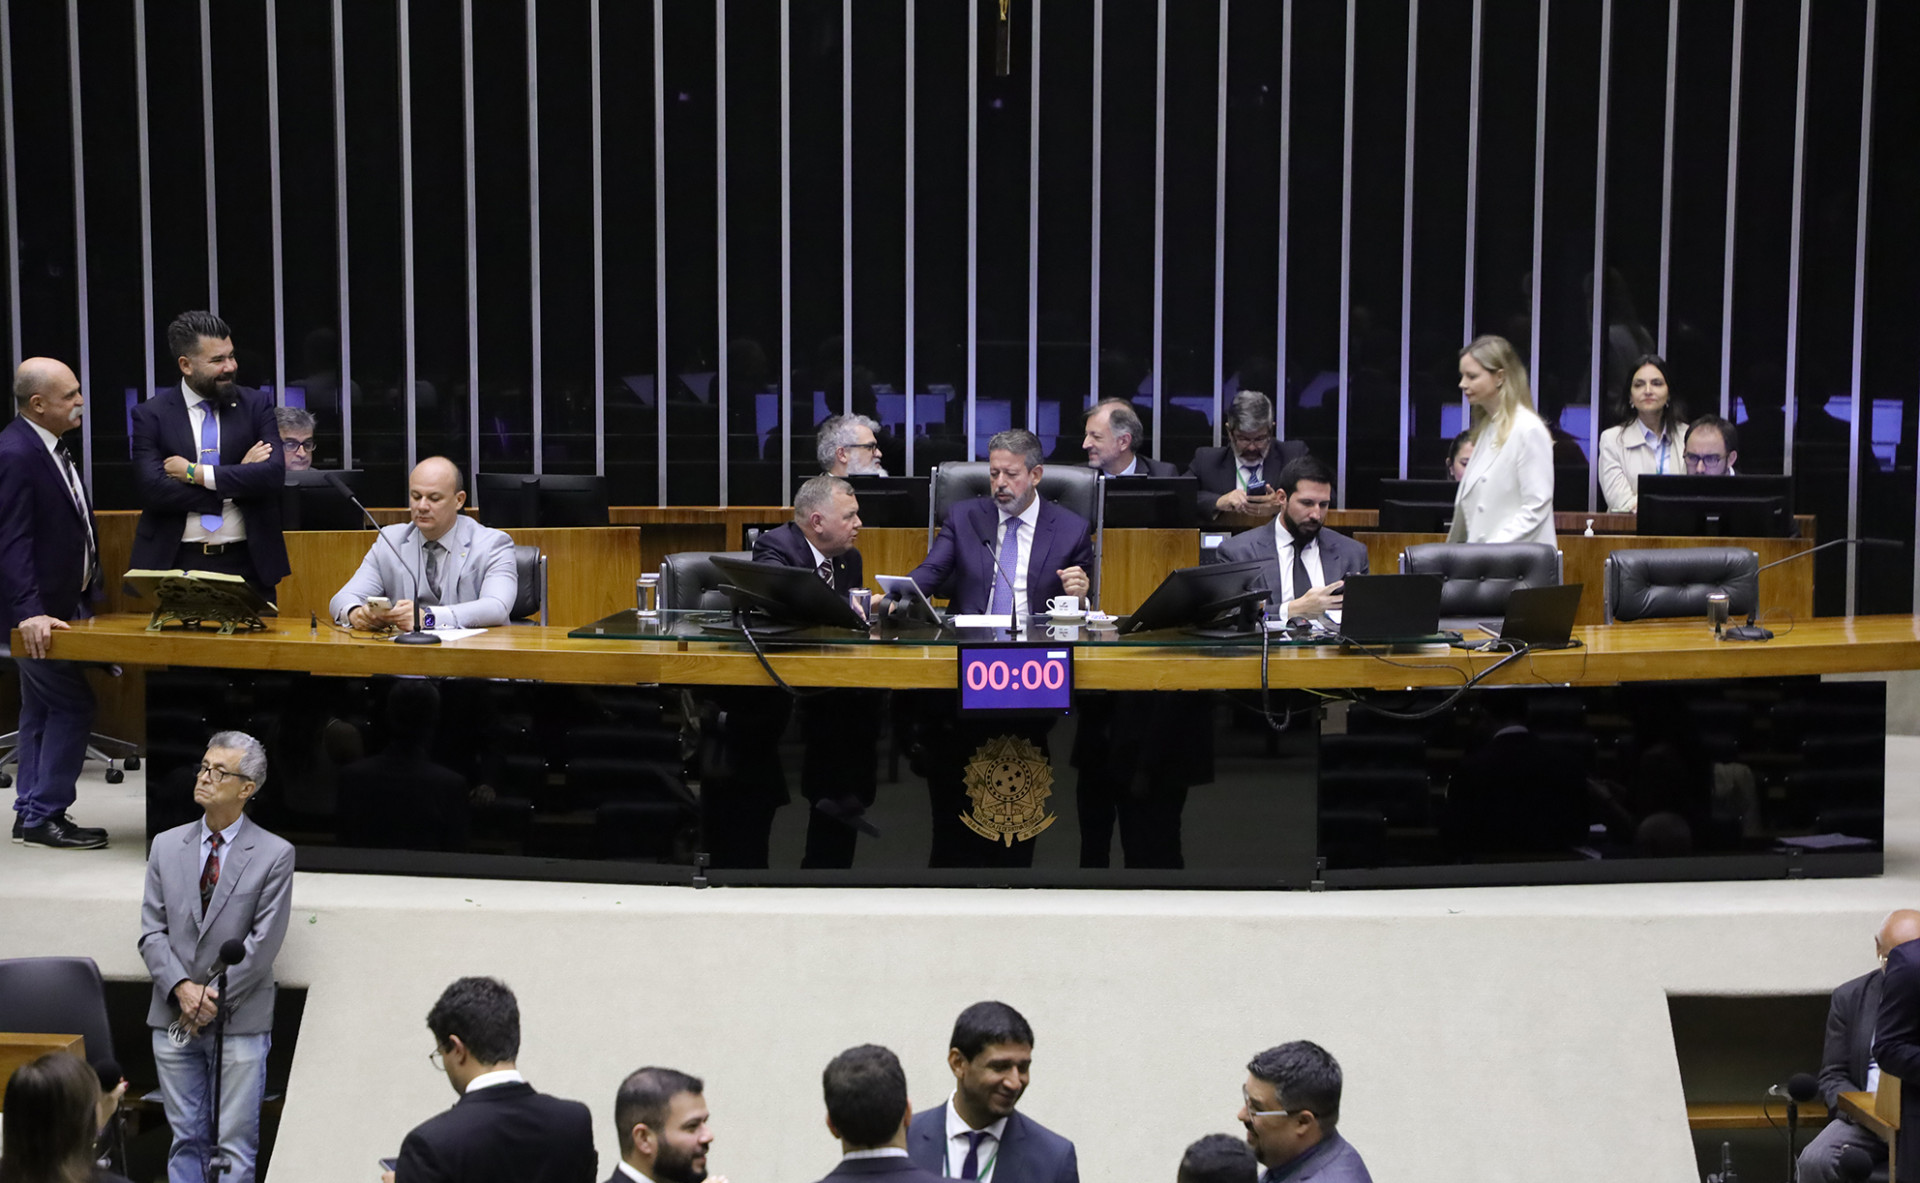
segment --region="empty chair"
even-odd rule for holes
[[[1400,554],[1399,569],[1403,574],[1439,574],[1443,579],[1440,613],[1442,617],[1503,617],[1512,590],[1557,585],[1562,582],[1562,554],[1555,546],[1539,543],[1502,543],[1496,544],[1430,543],[1411,546]]]
[[[542,625],[548,624],[548,585],[549,559],[535,546],[516,545],[512,548],[517,581],[516,597],[509,614],[510,621],[534,621]]]
[[[1752,614],[1758,607],[1758,554],[1751,549],[1735,547],[1621,549],[1612,552],[1606,560],[1604,578],[1606,619],[1610,623],[1647,619],[1705,617],[1710,594],[1727,593],[1732,616]]]
[[[690,551],[670,554],[663,559],[660,570],[659,606],[663,609],[676,610],[693,609],[726,610],[730,607],[725,595],[717,590],[727,580],[711,561],[715,556],[749,562],[752,556],[750,551],[730,551],[722,552]]]
[[[0,960],[0,1012],[9,1031],[44,1034],[76,1034],[84,1037],[86,1058],[95,1065],[115,1058],[101,974],[94,960],[84,957],[37,957]]]

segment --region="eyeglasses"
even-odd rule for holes
[[[1699,467],[1718,467],[1726,464],[1726,456],[1722,454],[1698,454],[1687,452],[1682,454],[1684,461],[1689,465]]]
[[[1244,1109],[1246,1109],[1249,1119],[1264,1117],[1284,1117],[1308,1111],[1272,1110],[1263,1110],[1255,1108],[1255,1103],[1243,1087],[1242,1093]]]
[[[427,1055],[427,1057],[434,1070],[444,1072],[445,1070],[444,1053],[440,1048],[436,1048]]]
[[[196,779],[210,776],[217,781],[239,776],[240,774],[228,771],[215,765],[203,763],[198,766]]]
[[[316,441],[309,439],[305,440],[287,439],[282,438],[283,449],[287,451],[311,454],[317,449]]]
[[[878,446],[877,442],[867,442],[863,443],[856,443],[845,445],[850,448],[855,448],[877,450]]]

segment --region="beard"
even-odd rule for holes
[[[234,379],[215,376],[200,378],[188,376],[187,385],[203,398],[218,402],[225,402],[231,398],[235,387]]]
[[[706,1169],[694,1165],[694,1155],[680,1151],[663,1142],[654,1161],[651,1176],[659,1183],[702,1183],[707,1177]]]
[[[877,460],[858,461],[850,462],[847,469],[848,475],[874,476],[883,477],[889,475],[882,464]]]
[[[1316,538],[1321,526],[1318,522],[1297,523],[1283,515],[1282,519],[1288,532],[1297,544],[1304,545],[1310,543]]]

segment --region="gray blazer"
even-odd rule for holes
[[[154,1028],[166,1028],[179,1013],[171,992],[183,980],[207,982],[224,941],[240,938],[246,944],[246,958],[230,970],[222,1004],[227,1007],[226,1030],[238,1034],[264,1033],[272,1028],[275,994],[272,966],[288,929],[294,849],[288,842],[260,827],[248,816],[224,856],[220,879],[202,918],[199,897],[201,820],[169,829],[154,839],[148,858],[138,946],[154,983],[147,1021]]]
[[[1296,1174],[1289,1176],[1288,1183],[1371,1183],[1371,1176],[1357,1150],[1335,1131],[1308,1153],[1307,1160]],[[1270,1170],[1262,1174],[1261,1181],[1266,1183],[1274,1178]]]
[[[449,552],[442,560],[441,583],[443,604],[433,606],[425,594],[423,540],[418,528],[410,523],[387,526],[381,531],[395,546],[376,540],[355,574],[330,602],[332,619],[344,625],[349,612],[374,596],[385,596],[394,601],[415,598],[416,580],[422,607],[436,606],[444,609],[436,620],[437,627],[489,628],[507,624],[518,590],[511,537],[462,514],[440,542]]]
[[[1276,591],[1284,585],[1279,566],[1279,556],[1274,523],[1267,523],[1236,535],[1220,545],[1218,552],[1220,561],[1230,563],[1260,561],[1266,564],[1261,574],[1259,586],[1268,591]],[[1318,535],[1322,572],[1327,585],[1351,576],[1369,574],[1369,556],[1365,545],[1323,526]]]

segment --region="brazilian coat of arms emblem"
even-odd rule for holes
[[[960,820],[977,835],[1012,846],[1014,842],[1030,840],[1058,820],[1048,809],[1045,801],[1051,796],[1052,770],[1044,754],[1030,742],[1014,736],[1000,736],[983,743],[966,766],[965,787],[974,805],[971,813],[960,815]]]

